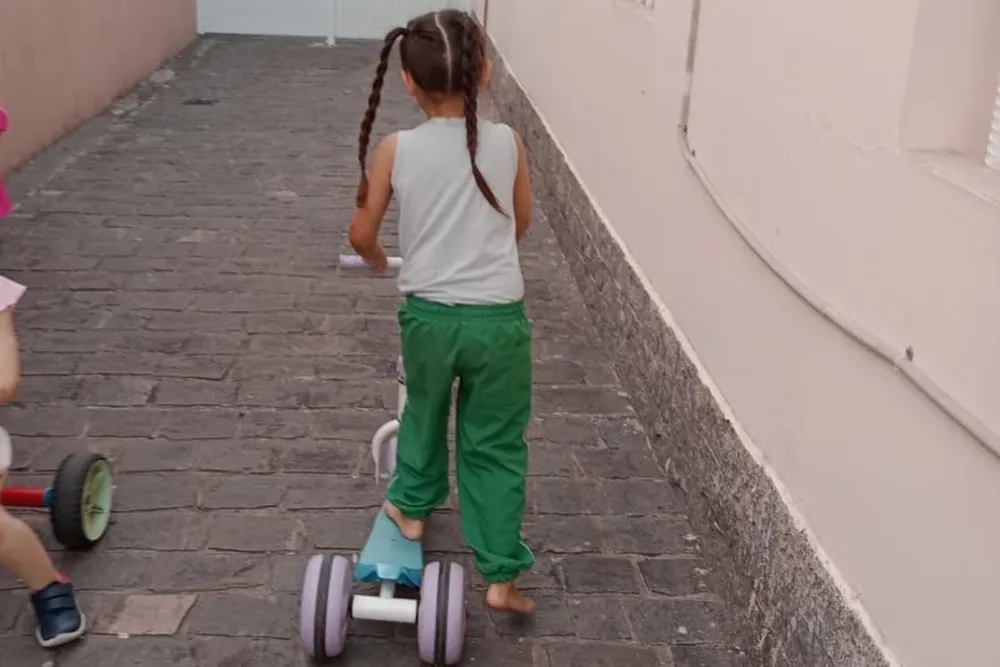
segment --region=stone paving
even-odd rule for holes
[[[0,661],[4,666],[163,665],[223,667],[307,664],[297,648],[298,592],[304,561],[319,550],[350,555],[361,547],[384,488],[373,481],[367,440],[394,410],[397,297],[392,279],[345,275],[334,266],[343,242],[357,179],[355,135],[377,56],[375,45],[317,46],[281,39],[204,42],[144,91],[81,131],[69,159],[18,182],[23,208],[0,228],[0,268],[30,288],[17,317],[23,346],[24,389],[16,405],[0,410],[0,421],[15,435],[17,481],[47,483],[62,456],[82,448],[109,454],[115,464],[118,490],[115,521],[105,542],[91,554],[60,554],[43,515],[27,513],[81,591],[93,632],[79,647],[49,655],[34,646],[25,595],[11,577],[0,578]],[[734,667],[745,663],[734,650],[739,625],[713,592],[713,565],[703,557],[703,538],[692,534],[681,503],[632,414],[550,231],[541,218],[523,248],[529,308],[536,330],[536,399],[526,540],[539,556],[536,568],[523,582],[539,600],[537,619],[521,623],[486,613],[474,575],[466,665],[555,667]],[[418,664],[412,629],[354,622],[344,666]],[[452,507],[433,517],[425,547],[432,553],[469,562]],[[377,127],[383,130],[419,119],[391,77]],[[389,217],[385,239],[394,245],[394,216]]]

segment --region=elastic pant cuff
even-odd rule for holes
[[[479,572],[486,584],[500,584],[514,581],[525,572],[530,571],[532,563],[520,568],[511,568],[511,567],[495,570]]]

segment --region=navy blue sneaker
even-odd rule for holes
[[[31,595],[31,601],[37,620],[36,639],[43,648],[53,648],[78,640],[86,631],[86,620],[79,608],[72,584],[67,579],[50,585]]]

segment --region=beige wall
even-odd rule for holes
[[[195,38],[195,0],[0,0],[0,102],[10,114],[10,131],[5,135],[0,152],[0,171],[28,158],[77,125],[100,111],[118,96],[154,70],[164,59],[178,52]]]
[[[685,88],[691,0],[642,4],[637,0],[491,1],[487,29],[616,233],[641,267],[724,397],[832,562],[832,569],[874,621],[876,632],[906,667],[994,667],[996,607],[1000,594],[1000,461],[895,372],[813,311],[770,272],[725,220],[683,160],[677,130]],[[712,0],[702,5],[690,120],[690,142],[724,200],[784,264],[843,313],[901,351],[912,345],[917,365],[989,427],[1000,432],[1000,177],[980,167],[1000,60],[989,26],[1000,25],[1000,6],[990,0],[965,0],[960,14],[950,0],[847,0],[827,4],[798,0]],[[941,150],[912,154],[904,148]]]

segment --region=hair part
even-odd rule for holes
[[[361,170],[361,178],[356,197],[357,207],[365,207],[369,188],[366,165],[371,136],[391,53],[396,41],[400,39],[400,55],[403,68],[422,92],[432,97],[461,94],[463,100],[465,124],[472,176],[478,188],[492,208],[509,218],[478,166],[476,159],[478,151],[478,93],[486,61],[485,37],[477,21],[468,13],[457,10],[443,10],[415,18],[404,27],[395,28],[386,35],[366,111],[361,125],[358,157]]]

